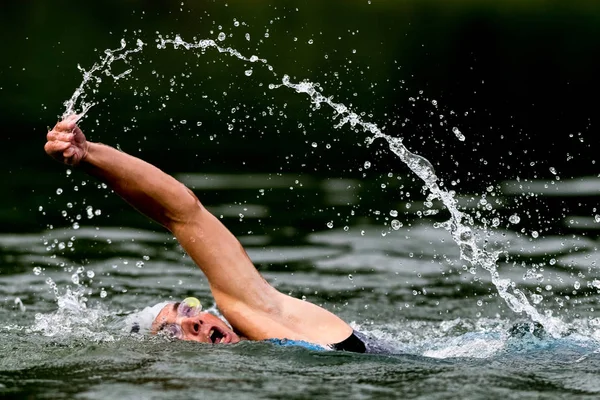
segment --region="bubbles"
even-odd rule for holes
[[[354,275],[350,274],[349,273],[348,278],[351,282],[353,280],[353,276]]]
[[[315,142],[312,142],[311,146],[314,148],[315,148],[319,145]]]
[[[250,76],[252,75],[253,71],[254,70],[250,69],[245,71],[245,75],[249,77]]]
[[[187,124],[187,120],[183,119],[185,120],[181,120],[180,123],[182,125],[183,125]]]
[[[38,266],[37,266],[33,268],[33,271],[34,275],[39,276],[42,272],[42,268]]]
[[[594,219],[596,223],[600,223],[600,215],[598,214],[597,213],[594,217]]]
[[[220,32],[217,37],[219,41],[224,41],[226,38],[226,34],[224,32]]]
[[[329,221],[328,223],[327,221],[327,227],[331,229],[335,226],[334,225],[333,221]]]
[[[520,221],[520,217],[516,214],[514,214],[509,217],[509,222],[513,224],[518,224]]]
[[[86,273],[87,277],[91,279],[95,277],[95,273],[93,271],[89,270]]]
[[[250,34],[248,33],[245,34],[245,39],[248,41],[252,40],[251,39]]]
[[[538,238],[539,236],[539,232],[535,231],[532,231],[531,234],[533,238]]]
[[[57,195],[61,195],[63,193],[63,189],[62,188],[58,188],[56,191],[56,192]]]
[[[100,292],[100,296],[101,298],[105,298],[107,297],[107,293],[105,289],[103,287]]]
[[[367,161],[365,161],[363,166],[365,170],[366,169],[369,169],[371,166],[371,162]]]
[[[389,215],[393,217],[397,217],[398,215],[398,211],[396,210],[390,210]]]
[[[79,223],[78,222],[74,222],[72,225],[72,227],[74,230],[78,230],[80,227]]]
[[[403,225],[399,220],[395,219],[391,221],[391,225],[392,229],[397,230],[399,230]]]

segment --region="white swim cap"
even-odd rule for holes
[[[150,332],[152,324],[160,312],[165,306],[169,304],[173,304],[175,302],[162,302],[153,306],[149,306],[138,312],[128,315],[125,319],[125,327],[124,329],[131,333],[136,333],[145,334]]]

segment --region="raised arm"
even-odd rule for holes
[[[261,277],[239,242],[223,224],[204,208],[194,193],[174,178],[152,165],[142,160],[103,144],[88,142],[76,122],[76,117],[72,116],[57,124],[53,130],[48,133],[45,151],[54,158],[66,164],[78,166],[91,175],[106,183],[125,200],[141,212],[170,230],[178,240],[184,249],[206,275],[217,304],[222,308],[228,301],[238,301],[255,307],[257,302],[268,303],[276,291]]]
[[[311,303],[290,297],[279,292],[266,282],[258,272],[239,242],[220,221],[204,208],[196,196],[180,182],[149,163],[105,145],[88,142],[76,123],[78,117],[72,116],[59,123],[48,133],[45,151],[57,160],[69,165],[78,166],[91,175],[108,184],[113,190],[134,207],[171,231],[187,253],[206,275],[217,305],[229,322],[245,336],[251,339],[283,338],[305,340],[322,344],[331,344],[345,339],[352,331],[349,325],[330,312]]]

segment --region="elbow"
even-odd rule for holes
[[[200,201],[194,193],[188,188],[185,185],[181,184],[181,191],[177,195],[177,201],[176,206],[167,211],[164,216],[164,224],[166,228],[172,231],[177,227],[197,219],[200,213],[206,212],[206,211]]]

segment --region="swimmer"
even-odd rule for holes
[[[217,344],[233,344],[242,340],[267,341],[283,344],[304,344],[308,347],[356,352],[380,352],[378,346],[334,314],[312,303],[289,296],[278,291],[262,277],[235,236],[214,216],[202,204],[193,192],[174,178],[147,162],[106,145],[88,141],[77,124],[78,116],[72,115],[57,123],[47,135],[46,153],[60,162],[77,168],[105,183],[134,208],[171,231],[185,251],[206,276],[217,307],[228,323],[208,312],[202,312],[199,300],[188,298],[179,303],[163,303],[148,308],[149,312],[133,325],[133,331],[169,334],[177,339]]]

